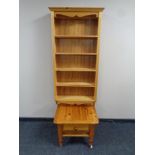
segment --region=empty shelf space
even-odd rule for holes
[[[77,87],[95,87],[95,84],[94,83],[82,82],[58,82],[57,81],[56,86],[64,86]]]
[[[57,55],[56,58],[56,67],[59,68],[86,68],[95,69],[96,63],[96,56],[92,56],[91,54],[91,56],[85,55],[86,56],[76,55],[77,56],[73,55]]]
[[[71,87],[57,87],[57,101],[66,102],[81,102],[82,104],[82,100],[84,102],[90,102],[95,100],[93,100],[94,94],[94,92],[95,88],[93,87],[73,87],[69,86]]]
[[[76,18],[72,17],[73,18],[69,18],[61,19],[55,18],[55,31],[57,35],[81,35],[79,36],[88,35],[97,35],[98,22],[97,18],[95,19],[88,18],[84,20],[82,18]],[[76,19],[80,19],[78,20],[74,20]],[[83,20],[79,20],[81,19]]]
[[[82,54],[87,53],[85,54],[90,53],[96,53],[97,49],[97,39],[90,38],[86,39],[74,38],[75,39],[70,38],[66,39],[62,38],[58,38],[60,39],[56,39],[56,53],[84,53]]]
[[[57,35],[72,35],[70,36],[76,35],[74,36],[79,35],[81,36],[86,35],[97,35],[98,22],[97,18],[95,19],[87,18],[89,19],[82,20],[84,19],[80,20],[76,20],[69,18],[70,19],[66,18],[67,19],[55,19],[55,31]]]
[[[62,38],[66,39],[65,38],[67,39],[74,38],[72,39],[76,38],[74,39],[79,38],[83,39],[92,38],[98,38],[98,36],[96,35],[55,35],[55,38]]]
[[[96,72],[96,69],[90,68],[56,68],[56,71],[75,71],[88,72]]]
[[[94,102],[95,101],[92,96],[57,96],[56,99],[56,101],[61,102]]]
[[[76,84],[76,82],[80,83],[78,82],[83,83],[89,83],[94,84],[95,82],[95,72],[69,72],[71,71],[67,72],[60,72],[58,71],[56,75],[57,77],[57,82],[75,82]]]
[[[57,52],[56,55],[97,55],[97,53],[71,53],[63,52],[65,53],[61,52]]]

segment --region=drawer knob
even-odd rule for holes
[[[76,131],[79,129],[75,128],[73,129]]]

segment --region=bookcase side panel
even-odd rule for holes
[[[54,17],[54,13],[52,10],[51,15],[51,28],[52,32],[51,30],[52,44],[52,56],[53,68],[53,72],[54,86],[54,97],[56,101],[57,92],[57,90],[56,83],[57,79],[56,75],[57,77],[56,72],[56,61],[55,57],[56,49],[55,34],[55,24]]]

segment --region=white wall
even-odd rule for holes
[[[60,0],[56,1],[48,0],[20,0],[20,117],[53,117],[56,109],[56,105],[53,98],[53,88],[51,50],[50,14],[47,7],[57,6],[94,7],[104,7],[104,9],[101,36],[101,44],[99,70],[99,82],[97,102],[96,106],[98,114],[100,118],[134,118],[134,46],[134,0],[71,0]]]

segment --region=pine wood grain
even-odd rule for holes
[[[56,114],[55,116],[54,123],[59,124],[98,124],[98,120],[95,108],[93,107],[95,106],[89,105],[73,105],[63,104],[59,104],[57,108]]]
[[[63,72],[61,71],[57,71],[57,82],[78,82],[91,83],[95,83],[95,72],[86,72],[80,71],[82,72],[78,71],[79,72],[75,71],[77,72],[71,71],[67,71]]]
[[[94,83],[82,82],[58,82],[57,81],[56,86],[63,86],[76,87],[95,87],[95,84]]]
[[[77,101],[79,105],[80,104],[88,103],[93,104],[91,103],[95,101],[93,97],[94,96],[84,96],[80,95],[80,96],[71,95],[65,96],[67,95],[58,95],[60,96],[56,96],[56,101],[58,102],[62,102],[66,103],[75,104],[76,103],[77,105]]]
[[[70,52],[66,53],[68,52],[64,53],[63,52],[61,53],[62,52],[57,52],[56,55],[89,55],[87,56],[92,55],[96,55],[96,53],[68,53]]]

